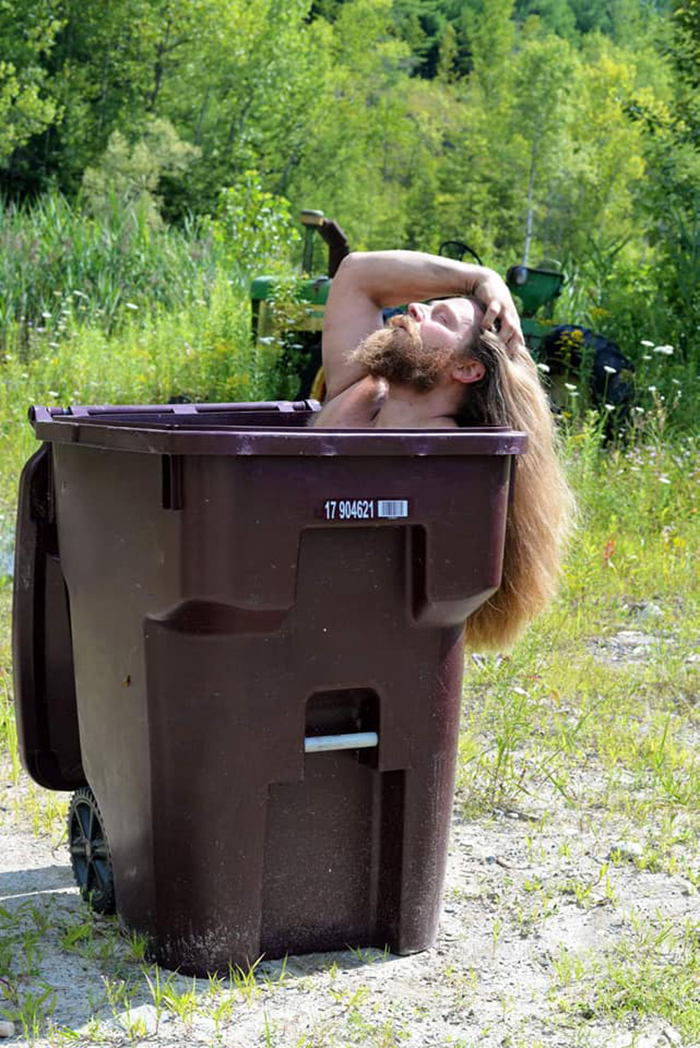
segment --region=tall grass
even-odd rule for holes
[[[133,307],[150,308],[155,304],[173,308],[193,299],[206,298],[216,275],[217,251],[211,238],[193,221],[182,228],[153,229],[143,208],[114,206],[110,214],[98,221],[89,217],[55,191],[41,198],[28,208],[12,204],[0,208],[0,344],[18,345],[27,355],[31,352],[33,332],[47,333],[57,343],[72,319],[103,327],[107,332],[115,329]]]

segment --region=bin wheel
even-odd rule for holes
[[[73,793],[68,814],[68,842],[73,873],[83,899],[89,902],[94,910],[101,914],[113,914],[116,908],[111,855],[100,811],[95,797],[90,787],[84,787]]]

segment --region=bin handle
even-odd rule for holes
[[[305,753],[325,752],[339,750],[346,750],[364,748],[372,748],[378,746],[379,739],[377,732],[356,732],[356,733],[316,736],[306,736],[304,744]]]

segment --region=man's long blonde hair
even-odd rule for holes
[[[497,592],[468,619],[466,634],[467,645],[471,650],[502,649],[511,645],[529,622],[543,610],[556,591],[560,574],[563,551],[571,526],[574,504],[561,464],[556,430],[550,407],[535,364],[526,349],[518,350],[511,357],[498,336],[487,331],[481,333],[466,352],[483,363],[486,370],[484,378],[468,386],[457,420],[460,425],[504,425],[529,433],[529,448],[526,454],[515,457],[511,482],[514,486],[507,520],[502,582]]]

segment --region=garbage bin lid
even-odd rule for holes
[[[34,406],[29,413],[37,438],[48,442],[79,444],[83,446],[150,454],[193,455],[330,456],[518,455],[527,452],[528,434],[505,427],[475,427],[441,430],[411,429],[392,430],[358,429],[315,429],[306,426],[319,407],[315,401],[290,402],[280,401],[254,403],[163,405],[73,406],[64,409]]]

